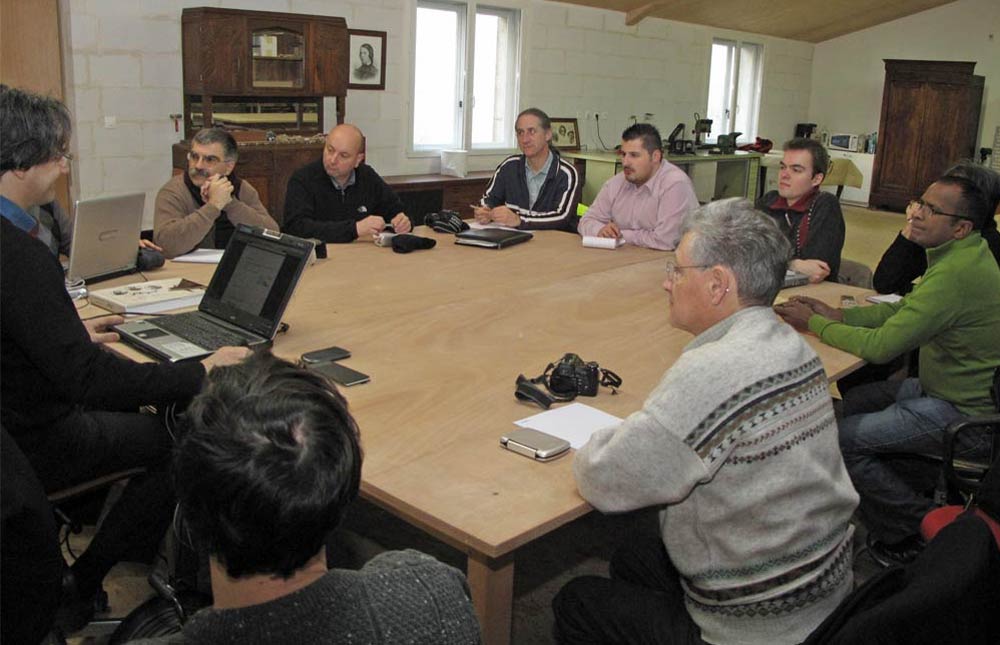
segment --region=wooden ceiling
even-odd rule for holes
[[[824,2],[811,2],[807,0],[557,0],[565,3],[623,12],[625,24],[636,24],[646,17],[657,17],[677,21],[816,43],[887,22],[931,8],[947,4],[955,0],[828,0]]]

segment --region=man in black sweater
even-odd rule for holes
[[[395,233],[409,233],[413,225],[404,211],[404,206],[395,193],[370,166],[364,163],[364,136],[356,126],[341,124],[333,128],[327,136],[322,160],[311,163],[296,171],[289,180],[285,202],[283,231],[301,237],[319,239],[326,242],[347,243],[358,239],[371,241],[390,223]]]
[[[27,457],[48,493],[114,472],[144,466],[148,472],[132,479],[85,552],[77,560],[64,580],[66,628],[71,629],[86,621],[104,576],[115,563],[131,552],[152,552],[165,532],[173,512],[174,498],[167,467],[172,448],[171,437],[159,417],[137,413],[140,405],[184,401],[198,392],[206,372],[215,366],[237,362],[249,353],[245,348],[224,348],[200,363],[175,364],[137,363],[108,352],[98,343],[118,340],[106,327],[123,319],[113,315],[83,323],[66,291],[62,268],[46,246],[3,216],[0,226],[0,421]],[[25,206],[51,201],[52,185],[60,175],[70,134],[69,118],[64,106],[53,99],[18,92],[22,100],[5,102],[0,154],[3,174],[19,172],[28,179],[19,195]]]

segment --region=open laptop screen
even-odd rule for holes
[[[278,239],[252,234],[240,227],[231,239],[201,303],[199,309],[270,339],[274,333],[311,249],[310,243],[295,237],[285,235]]]

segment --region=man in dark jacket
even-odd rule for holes
[[[572,163],[564,160],[550,144],[552,136],[550,118],[539,108],[529,108],[520,113],[515,123],[515,130],[521,154],[509,156],[499,164],[478,207],[474,209],[476,220],[484,224],[492,222],[506,226],[528,229],[556,229],[576,231],[579,181],[578,174]]]
[[[371,240],[390,223],[395,233],[409,233],[413,225],[404,211],[404,206],[395,193],[373,169],[365,163],[364,136],[358,128],[349,124],[342,124],[333,128],[327,136],[322,160],[311,163],[296,171],[289,180],[286,194],[283,231],[301,237],[321,239],[326,242],[347,243],[356,239]]]

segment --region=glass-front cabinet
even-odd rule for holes
[[[252,51],[251,86],[255,89],[301,89],[305,87],[305,38],[303,33],[279,27],[271,27],[252,30]]]
[[[189,138],[201,128],[210,125],[221,125],[233,130],[257,130],[262,138],[265,132],[307,136],[324,131],[322,99],[327,96],[336,97],[338,123],[343,120],[349,58],[346,20],[339,17],[199,7],[184,9],[182,13],[182,52],[185,107],[185,137]]]

